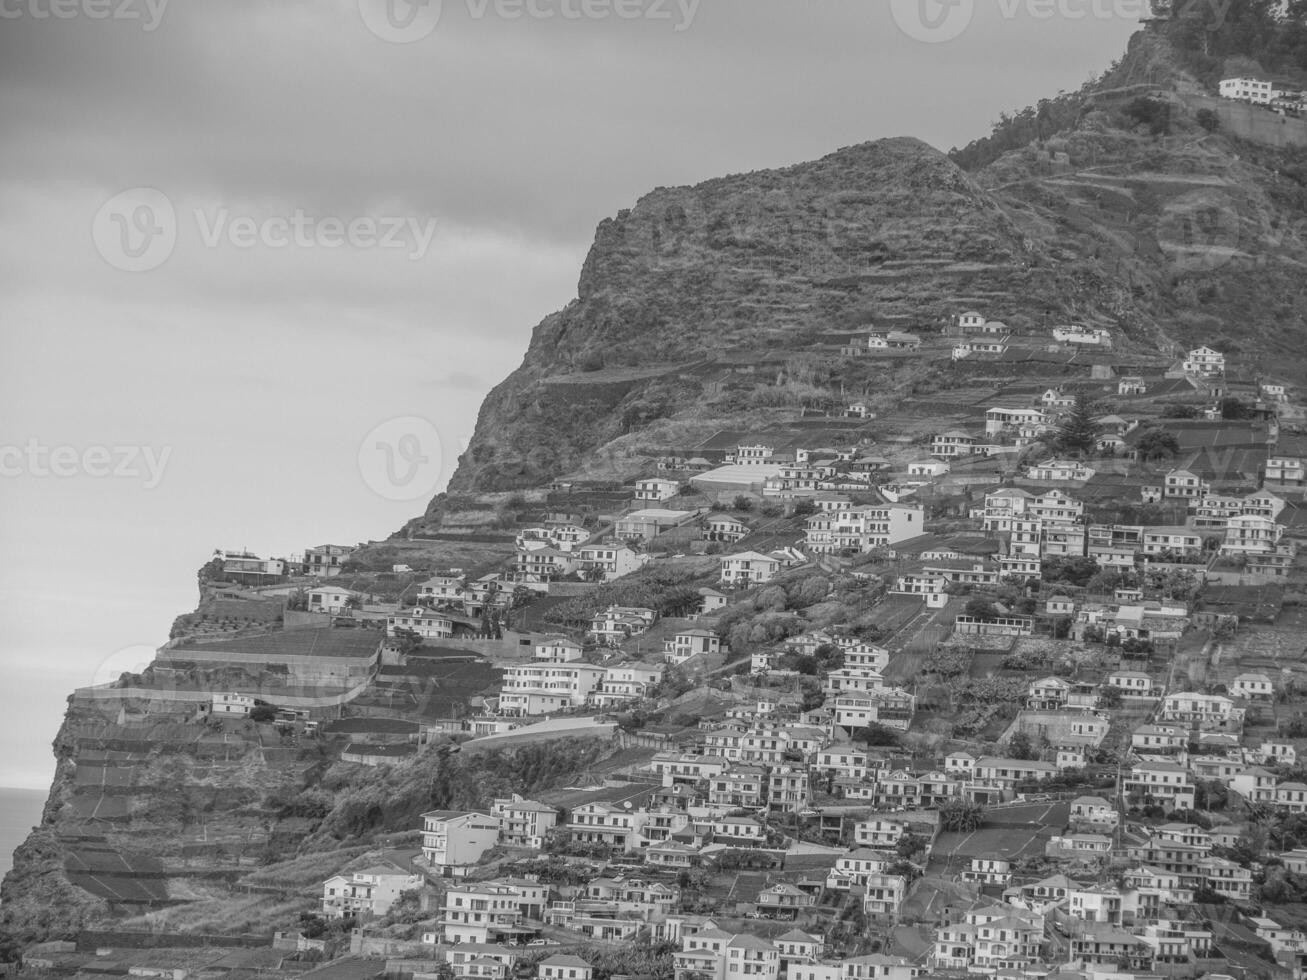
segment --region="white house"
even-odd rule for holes
[[[1202,725],[1223,724],[1235,716],[1233,701],[1229,697],[1192,692],[1179,692],[1167,696],[1163,699],[1160,716],[1161,721],[1195,722]]]
[[[542,663],[509,666],[505,669],[499,701],[500,714],[514,717],[531,716],[584,705],[601,685],[606,668],[578,662],[560,664]]]
[[[349,607],[351,600],[355,600],[360,598],[359,594],[350,590],[331,586],[326,586],[312,589],[308,592],[307,601],[308,611],[316,612],[338,613]]]
[[[1182,369],[1186,374],[1207,377],[1223,374],[1226,368],[1226,362],[1224,354],[1205,345],[1189,352],[1182,365]]]
[[[933,436],[931,446],[931,455],[947,459],[972,455],[979,440],[977,436],[960,429],[953,429]]]
[[[211,714],[218,715],[248,716],[255,706],[255,698],[251,696],[237,693],[213,693],[211,703]]]
[[[336,576],[342,572],[344,563],[356,549],[349,546],[323,545],[306,549],[303,560],[305,574],[324,578]]]
[[[1154,693],[1154,682],[1148,674],[1136,671],[1118,670],[1109,674],[1106,682],[1106,686],[1119,689],[1124,697],[1148,698]]]
[[[950,465],[942,460],[923,460],[908,463],[908,475],[912,477],[919,477],[934,478],[948,474],[950,470]]]
[[[1275,694],[1274,685],[1270,678],[1260,673],[1241,673],[1232,680],[1229,689],[1230,693],[1235,697],[1260,700],[1271,700]]]
[[[1168,472],[1165,477],[1163,494],[1168,498],[1196,499],[1210,492],[1210,485],[1194,473],[1186,469],[1176,469]]]
[[[1123,787],[1127,794],[1136,795],[1146,802],[1152,801],[1166,806],[1170,809],[1192,809],[1194,805],[1195,787],[1192,776],[1187,768],[1168,762],[1142,762],[1134,765],[1130,775],[1124,780]]]
[[[698,593],[701,598],[699,610],[699,615],[709,615],[725,607],[728,603],[727,595],[709,587],[699,588]]]
[[[1095,470],[1082,462],[1071,460],[1051,460],[1035,464],[1030,467],[1027,475],[1031,479],[1043,482],[1057,482],[1061,481],[1082,482],[1090,480],[1095,475]]]
[[[1059,343],[1109,347],[1113,344],[1110,331],[1102,328],[1093,328],[1080,325],[1066,325],[1053,328],[1052,334],[1055,341]]]
[[[636,571],[645,564],[647,557],[638,554],[625,545],[609,543],[585,545],[577,550],[576,557],[582,571],[593,575],[602,574],[603,578],[610,581]]]
[[[720,581],[724,584],[740,587],[750,587],[766,583],[774,577],[780,569],[780,561],[770,556],[751,551],[730,555],[720,556]]]
[[[1277,93],[1275,87],[1271,81],[1245,77],[1221,79],[1219,86],[1219,95],[1224,98],[1268,106]]]
[[[593,974],[593,969],[588,962],[578,956],[567,954],[554,954],[541,962],[538,967],[537,974],[538,980],[592,980]]]
[[[485,852],[497,843],[500,831],[500,820],[490,815],[476,811],[431,811],[422,815],[423,823],[422,851],[428,865],[445,875],[459,877],[466,873],[467,868],[477,863]]]
[[[987,435],[994,435],[1000,433],[1006,428],[1015,428],[1023,426],[1041,427],[1047,423],[1047,415],[1039,409],[1027,408],[996,407],[987,410],[985,420],[985,431]]]
[[[392,866],[375,866],[363,870],[335,875],[323,883],[322,912],[325,918],[340,918],[359,915],[384,916],[404,892],[420,888],[422,884],[422,876],[404,871]]]
[[[667,663],[678,664],[683,663],[696,655],[718,653],[721,645],[720,639],[714,631],[698,629],[687,629],[676,633],[664,641],[664,652]]]
[[[582,659],[583,649],[581,645],[569,639],[560,637],[551,639],[534,647],[534,658],[537,662],[556,663],[568,663]]]
[[[671,480],[656,478],[637,480],[635,494],[635,499],[642,501],[659,502],[671,499],[679,492],[680,486],[678,482]]]

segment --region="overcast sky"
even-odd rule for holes
[[[47,787],[53,765],[49,749],[69,691],[148,658],[176,615],[195,607],[195,572],[216,546],[285,555],[325,541],[353,543],[393,532],[447,479],[485,391],[518,363],[533,324],[571,299],[595,225],[652,188],[802,161],[866,139],[914,134],[945,150],[984,134],[998,113],[1077,86],[1122,53],[1140,3],[1110,0],[953,0],[737,0],[430,0],[425,7],[387,0],[0,0],[0,642],[10,699],[0,717],[0,785]],[[359,453],[409,416],[428,420],[445,448],[414,483],[388,484]]]

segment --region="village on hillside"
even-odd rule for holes
[[[935,335],[890,328],[848,335],[837,356],[907,364],[925,355],[959,366],[956,384],[891,406],[865,397],[649,453],[647,470],[631,482],[573,480],[489,500],[497,521],[439,540],[314,547],[284,559],[219,550],[201,570],[202,599],[146,670],[74,694],[71,704],[102,727],[73,749],[77,791],[66,802],[88,829],[68,878],[137,924],[165,931],[178,897],[157,886],[172,866],[123,856],[105,841],[130,814],[123,790],[149,758],[159,719],[173,732],[198,732],[215,766],[243,744],[290,765],[308,747],[364,776],[438,755],[470,766],[485,751],[605,740],[611,751],[582,777],[536,793],[495,796],[479,809],[433,810],[334,873],[296,883],[251,878],[245,888],[300,902],[301,924],[220,961],[168,961],[166,949],[108,950],[131,976],[265,977],[598,980],[645,975],[684,980],[898,980],[925,976],[1302,979],[1307,949],[1307,716],[1296,700],[1307,687],[1300,541],[1307,535],[1307,412],[1298,390],[1207,345],[1161,358],[1118,352],[1108,328],[1062,324],[1037,337],[968,310]],[[84,944],[54,942],[26,951],[26,968],[66,974],[97,969]],[[435,568],[422,557],[453,539],[478,561]],[[188,851],[192,867],[228,867],[207,834]],[[297,972],[283,957],[308,952],[323,963]],[[251,819],[249,841],[268,837]]]

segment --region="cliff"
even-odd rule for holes
[[[1171,354],[1190,344],[1211,343],[1242,359],[1244,368],[1299,372],[1307,365],[1298,338],[1306,325],[1307,170],[1298,151],[1238,139],[1202,125],[1208,100],[1163,31],[1139,32],[1121,62],[1078,93],[1041,104],[981,145],[953,154],[972,171],[916,139],[889,139],[847,148],[814,162],[654,191],[600,226],[579,278],[577,299],[536,326],[522,365],[486,397],[473,438],[449,486],[450,496],[533,487],[563,475],[626,477],[656,455],[737,420],[759,386],[769,384],[794,356],[825,357],[820,381],[837,393],[856,390],[894,400],[930,382],[912,370],[841,378],[830,335],[884,325],[937,332],[949,315],[974,307],[1020,331],[1073,320],[1111,328],[1129,351]],[[448,507],[439,496],[407,532],[437,530]]]
[[[842,358],[840,345],[874,327],[907,329],[938,342],[950,316],[975,308],[1028,338],[1068,320],[1111,329],[1122,356],[1159,359],[1204,342],[1228,352],[1239,372],[1305,379],[1307,312],[1307,171],[1300,151],[1236,138],[1211,123],[1202,89],[1161,31],[1138,34],[1125,58],[1091,86],[1003,123],[991,138],[948,156],[913,138],[889,139],[846,148],[814,162],[654,191],[600,226],[579,278],[576,300],[535,327],[522,365],[490,393],[451,486],[400,534],[438,534],[470,497],[538,487],[560,477],[630,479],[662,455],[687,452],[718,429],[793,422],[802,408],[820,414],[860,397],[886,418],[913,399],[929,425],[929,398],[1020,366],[952,363],[945,343],[914,359]],[[577,775],[612,745],[541,759],[524,750],[462,769],[433,752],[390,771],[366,772],[339,764],[339,748],[250,721],[205,723],[182,707],[125,700],[119,705],[73,699],[55,747],[59,768],[41,828],[24,846],[3,886],[3,929],[23,942],[61,936],[114,916],[190,930],[236,931],[295,921],[316,883],[352,862],[377,833],[410,829],[423,807],[485,805],[489,796]],[[493,556],[490,545],[469,535],[467,564]],[[374,548],[373,565],[386,571],[404,557]]]

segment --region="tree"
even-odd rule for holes
[[[225,564],[223,560],[220,556],[215,556],[198,570],[198,578],[201,584],[208,582],[219,581],[223,581],[225,573]]]
[[[404,628],[395,628],[394,635],[400,655],[407,655],[416,651],[423,645],[423,639],[416,631]]]
[[[940,825],[942,830],[956,832],[970,832],[976,830],[983,824],[984,808],[982,804],[971,800],[954,800],[946,803],[939,810]]]
[[[1151,135],[1164,135],[1170,132],[1171,104],[1163,100],[1140,95],[1125,106],[1125,114],[1137,125],[1146,125]]]
[[[965,607],[965,615],[980,620],[988,621],[997,618],[997,609],[991,600],[983,596],[976,596],[969,600]]]
[[[903,834],[898,841],[895,850],[899,857],[905,860],[909,860],[915,855],[925,850],[926,841],[918,835],[908,831]]]
[[[1081,392],[1076,395],[1075,403],[1069,412],[1066,419],[1058,430],[1054,442],[1056,449],[1063,454],[1087,456],[1096,452],[1101,427],[1094,419],[1094,408],[1085,393]]]
[[[1136,448],[1142,459],[1148,461],[1178,455],[1181,447],[1174,433],[1158,428],[1152,428],[1143,433],[1136,444]]]
[[[1220,119],[1216,112],[1207,108],[1203,108],[1198,110],[1195,117],[1198,124],[1208,132],[1216,132],[1220,127]]]
[[[1229,794],[1228,786],[1218,780],[1199,780],[1195,787],[1195,809],[1209,811],[1223,811],[1228,804]]]
[[[865,728],[857,730],[853,734],[854,739],[865,743],[870,746],[898,746],[899,738],[895,731],[878,722],[871,722]]]
[[[276,709],[270,705],[258,705],[251,710],[248,717],[252,721],[259,723],[267,723],[276,720]]]
[[[1252,417],[1254,413],[1253,406],[1237,397],[1227,396],[1220,401],[1219,406],[1222,419],[1229,420],[1244,420]]]
[[[1008,743],[1008,753],[1012,758],[1022,760],[1033,760],[1039,757],[1030,735],[1023,731],[1017,731]]]
[[[1041,578],[1044,583],[1066,582],[1072,585],[1084,587],[1100,569],[1098,562],[1093,558],[1081,556],[1054,556],[1044,560],[1041,571]]]

